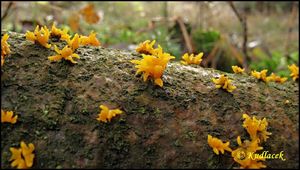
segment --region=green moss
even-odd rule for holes
[[[182,147],[183,145],[181,141],[179,140],[181,139],[176,139],[173,144],[175,147]]]
[[[187,131],[184,137],[185,137],[185,139],[195,142],[197,137],[196,133],[197,135],[197,132],[195,131]]]
[[[45,129],[48,130],[59,130],[60,128],[58,119],[50,118],[48,119],[44,119],[45,123],[44,121],[45,125]]]
[[[215,155],[213,152],[209,158],[208,157],[207,164],[207,168],[212,169],[217,169],[219,164],[219,158],[216,156]]]

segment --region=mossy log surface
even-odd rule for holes
[[[217,70],[195,66],[183,66],[177,61],[171,61],[163,75],[164,86],[160,88],[149,81],[144,83],[141,76],[135,76],[136,70],[130,60],[142,58],[135,52],[124,51],[99,47],[82,46],[77,51],[81,58],[75,66],[65,61],[51,63],[46,57],[56,54],[53,49],[48,49],[26,40],[24,34],[9,33],[8,43],[10,44],[11,54],[7,56],[2,70],[1,81],[1,109],[14,111],[19,116],[17,124],[1,123],[1,168],[10,168],[10,147],[19,147],[20,141],[35,144],[35,156],[33,168],[229,168],[240,167],[233,160],[229,152],[222,155],[215,155],[207,143],[207,135],[210,134],[225,141],[229,141],[232,149],[237,148],[236,138],[239,134],[243,140],[250,139],[246,131],[242,126],[242,113],[261,118],[266,117],[269,123],[268,131],[273,134],[262,146],[271,153],[277,153],[284,151],[285,162],[279,159],[264,161],[268,168],[299,168],[299,98],[299,83],[290,80],[283,84],[261,82],[250,76],[226,73],[237,88],[232,94],[216,88],[211,79],[225,73]],[[119,108],[125,112],[112,119],[111,123],[103,123],[96,120],[100,104],[104,104],[112,108]],[[62,48],[64,43],[52,40],[52,43]]]

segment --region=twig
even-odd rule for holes
[[[177,17],[176,21],[177,21],[183,34],[183,35],[185,42],[186,45],[189,53],[193,53],[194,52],[191,41],[190,36],[189,36],[185,26],[183,22],[181,17]]]
[[[213,56],[214,58],[212,60],[211,67],[215,69],[217,68],[217,61],[219,60],[220,56],[221,55],[223,51],[221,50],[217,50],[217,52],[215,56]]]
[[[204,60],[203,62],[202,62],[204,67],[208,67],[208,63],[211,62],[211,61],[214,57],[219,49],[219,45],[220,47],[219,43],[221,42],[216,42],[218,43],[215,43],[213,48],[209,54]]]
[[[165,24],[167,25],[168,21],[168,1],[164,1],[166,2],[163,2],[163,12]]]
[[[11,8],[13,4],[13,2],[9,2],[9,3],[5,11],[3,16],[1,17],[1,21],[3,21],[6,17],[8,15],[9,11]]]
[[[240,55],[238,51],[233,45],[228,42],[228,45],[230,50],[232,54],[232,56],[234,56],[237,60],[239,63],[239,64],[243,65],[243,59],[242,55]]]
[[[234,12],[236,16],[237,16],[242,26],[243,30],[243,41],[242,50],[244,54],[243,66],[247,71],[248,69],[248,64],[250,61],[251,60],[247,52],[247,26],[246,15],[242,16],[237,10],[232,1],[230,1],[228,2],[230,6]]]
[[[292,33],[294,21],[296,17],[297,13],[297,6],[296,2],[293,2],[292,7],[291,15],[288,23],[288,31],[287,38],[285,46],[285,55],[289,60],[290,56],[289,54],[290,50],[290,45]]]

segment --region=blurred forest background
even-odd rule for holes
[[[232,73],[231,66],[236,65],[257,70],[268,69],[269,73],[273,72],[283,76],[288,76],[289,72],[286,66],[294,63],[298,65],[299,35],[299,1],[278,1],[236,2],[232,1],[200,2],[150,2],[76,2],[69,1],[63,2],[46,1],[30,2],[1,2],[1,30],[25,33],[28,30],[33,31],[36,25],[46,25],[50,30],[54,21],[58,28],[67,28],[71,34],[77,33],[87,35],[92,31],[95,31],[103,47],[115,48],[129,50],[134,50],[139,43],[148,39],[153,40],[162,46],[164,50],[170,53],[180,60],[182,55],[187,52],[194,53],[205,52],[201,66],[210,67]]]

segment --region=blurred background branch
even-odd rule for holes
[[[245,12],[244,14],[239,13],[232,1],[230,1],[228,2],[230,6],[239,20],[243,29],[243,41],[242,50],[244,54],[243,65],[243,66],[247,71],[248,69],[248,63],[249,63],[251,59],[248,54],[247,49],[247,42],[248,38],[247,35],[248,33],[247,20]]]
[[[9,3],[6,8],[3,15],[1,17],[1,21],[3,21],[6,17],[8,14],[10,10],[13,5],[13,2],[9,2]]]
[[[285,49],[285,55],[286,57],[291,59],[290,56],[290,47],[292,35],[292,30],[293,32],[295,22],[297,15],[297,2],[293,1],[295,2],[292,2],[292,8],[288,23],[287,28],[288,26],[287,40],[286,38]]]

